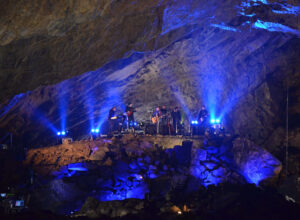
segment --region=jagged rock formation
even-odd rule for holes
[[[76,138],[88,133],[93,124],[102,124],[110,107],[118,103],[121,107],[129,101],[134,103],[137,108],[137,119],[142,120],[149,120],[149,112],[154,106],[162,104],[180,105],[188,118],[194,118],[200,105],[205,103],[216,116],[221,116],[230,132],[247,137],[281,156],[285,137],[285,111],[286,85],[289,80],[290,110],[290,143],[296,150],[299,145],[299,88],[300,82],[299,59],[299,1],[242,1],[235,0],[225,1],[144,1],[91,1],[84,3],[71,3],[67,1],[52,4],[48,1],[35,1],[24,4],[19,1],[1,2],[0,56],[1,84],[0,127],[1,135],[11,131],[14,135],[14,143],[24,146],[47,144],[53,141],[56,131],[62,128],[62,121],[66,120],[66,125]],[[49,85],[67,78],[71,79],[55,85]],[[6,99],[21,92],[26,92],[11,99]]]
[[[249,183],[274,185],[278,183],[279,174],[282,168],[281,163],[269,153],[263,149],[246,140],[236,139],[232,144],[226,143],[215,145],[207,144],[203,145],[202,141],[197,139],[186,141],[181,138],[182,146],[174,145],[169,149],[165,143],[169,141],[169,145],[176,143],[178,138],[162,137],[160,142],[158,137],[137,137],[129,135],[121,138],[101,139],[94,141],[79,142],[37,149],[32,149],[28,151],[25,163],[35,171],[37,178],[31,199],[31,206],[41,209],[47,209],[57,213],[68,213],[72,210],[79,209],[89,195],[100,201],[122,200],[132,198],[145,200],[146,194],[148,199],[158,199],[167,197],[179,190],[183,195],[187,195],[204,186],[217,185],[224,183],[244,184]],[[114,217],[107,209],[114,204],[123,204],[123,202],[106,203],[87,216],[100,215],[107,215]],[[126,214],[138,212],[133,207],[131,212],[116,208],[114,211],[118,217],[123,210]],[[84,213],[88,212],[84,205],[82,209]]]
[[[166,200],[145,201],[130,199],[122,201],[100,202],[92,198],[87,199],[82,209],[73,215],[74,217],[83,216],[104,218],[108,216],[112,217],[119,216],[124,216],[124,219],[140,218],[147,219],[196,219],[238,219],[261,219],[265,218],[276,219],[298,219],[299,212],[296,204],[287,203],[284,199],[272,193],[261,190],[251,185],[224,185],[221,187],[211,187],[206,189],[202,189],[190,195],[179,200]],[[140,214],[135,214],[137,212]]]

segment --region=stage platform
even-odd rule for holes
[[[121,151],[125,151],[130,156],[139,156],[146,152],[157,150],[157,146],[163,149],[170,149],[176,146],[181,146],[184,141],[193,141],[193,147],[201,148],[203,145],[204,137],[170,136],[166,136],[158,135],[154,136],[146,135],[140,135],[128,134],[117,137],[108,138],[106,137],[95,137],[85,140],[71,142],[70,140],[63,141],[63,144],[46,147],[36,148],[28,150],[26,157],[25,164],[30,165],[39,173],[42,174],[47,175],[56,170],[58,170],[62,167],[72,163],[76,163],[86,161],[93,161],[105,164],[106,154],[108,152],[113,152],[118,155]]]

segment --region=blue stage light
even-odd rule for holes
[[[215,119],[211,119],[210,121],[211,123],[215,123],[217,121]]]
[[[96,128],[98,129],[91,129],[91,133],[99,133],[100,131],[100,129]]]
[[[197,120],[193,120],[191,123],[191,124],[196,125],[198,124],[198,121]]]
[[[220,123],[220,119],[216,119],[216,123]]]
[[[59,131],[61,132],[57,132],[57,136],[62,136],[66,135],[66,132],[64,131]]]

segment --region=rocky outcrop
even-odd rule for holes
[[[116,201],[100,202],[97,200],[91,197],[89,197],[85,202],[84,204],[78,213],[77,213],[73,215],[77,217],[82,216],[86,216],[92,218],[96,218],[100,216],[108,216],[112,218],[121,217],[128,215],[132,215],[137,214],[143,209],[144,209],[144,201],[135,199],[132,199],[120,201]]]
[[[276,185],[278,182],[279,175],[282,170],[281,162],[263,148],[257,146],[253,143],[251,141],[238,138],[234,140],[231,147],[231,143],[224,144],[218,147],[210,146],[206,146],[199,148],[194,148],[192,163],[190,169],[191,174],[196,177],[201,179],[203,185],[218,184],[222,182],[243,183],[247,182],[257,184],[269,183]]]
[[[282,170],[282,166],[279,160],[272,156],[269,152],[262,148],[257,146],[253,143],[248,140],[242,139],[237,139],[233,142],[232,153],[233,159],[237,167],[239,167],[240,171],[248,182],[258,184],[262,181],[274,181],[278,180],[279,175]]]
[[[59,145],[34,149],[29,149],[26,155],[26,159],[23,164],[34,167],[35,171],[36,172],[42,175],[49,175],[53,172],[59,171],[60,169],[65,168],[68,170],[84,168],[85,165],[81,165],[78,163],[87,162],[95,162],[99,165],[112,165],[112,159],[120,159],[122,156],[122,151],[130,157],[136,157],[141,156],[146,153],[150,153],[157,150],[154,146],[159,146],[165,149],[174,148],[174,146],[180,146],[186,138],[175,137],[141,136],[128,134],[120,138],[88,140],[83,141],[66,143]],[[193,141],[196,146],[201,146],[203,141],[202,139],[194,139]],[[95,167],[90,163],[87,168],[88,169]]]
[[[170,200],[174,199],[174,195],[179,192],[183,195],[188,195],[198,190],[204,186],[221,185],[225,183],[238,184],[254,183],[258,185],[265,184],[275,186],[278,182],[278,176],[281,169],[281,163],[269,153],[263,149],[246,140],[236,139],[233,143],[229,142],[213,145],[207,143],[203,146],[202,142],[196,139],[182,140],[182,146],[176,145],[171,148],[166,148],[162,145],[158,146],[159,137],[154,137],[126,135],[121,138],[105,139],[99,139],[94,141],[78,142],[45,148],[28,150],[26,162],[36,174],[30,205],[39,209],[47,209],[57,213],[69,213],[80,208],[89,195],[95,199],[88,199],[80,212],[90,217],[104,215],[115,217],[140,212],[135,207],[145,199],[158,200],[163,199]],[[133,199],[132,198],[141,200],[132,200],[133,203],[127,201],[105,202],[107,201]],[[161,144],[166,143],[163,136]],[[91,208],[91,202],[97,204]],[[170,143],[174,143],[169,136]],[[106,203],[94,202],[96,200]],[[176,142],[177,137],[173,137]]]

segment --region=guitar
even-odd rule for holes
[[[134,112],[135,111],[127,111],[126,113],[129,118]]]
[[[155,116],[153,117],[152,118],[152,123],[155,124],[159,122],[161,117],[159,116]]]
[[[126,113],[128,117],[132,116],[135,111],[133,107],[131,107],[131,109],[130,107]]]

